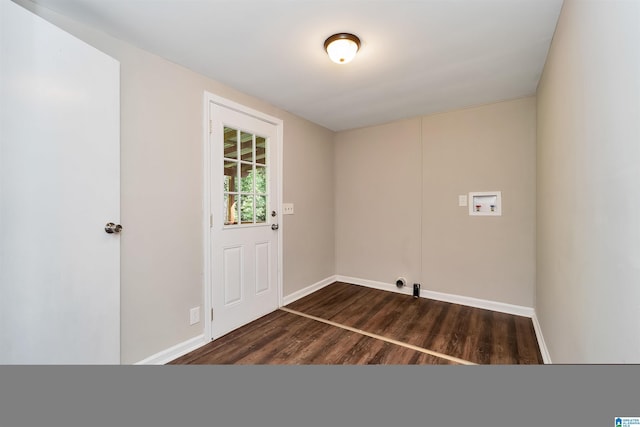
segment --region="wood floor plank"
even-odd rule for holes
[[[542,364],[542,358],[531,319],[502,313],[358,286],[337,282],[286,306],[293,311],[278,310],[211,342],[197,350],[174,360],[170,364],[451,364],[471,362],[481,364]]]
[[[350,284],[336,282],[288,306],[295,310],[379,335],[458,358],[481,364],[536,364],[543,363],[531,321],[527,318],[465,306],[378,290]]]
[[[516,345],[520,361],[520,363],[527,364],[534,364],[541,363],[543,359],[540,348],[536,341],[528,337],[535,336],[535,330],[532,322],[525,318],[519,318],[514,321],[516,333]]]
[[[330,286],[322,289],[322,298],[303,298],[287,306],[293,309],[304,312],[311,311],[322,314],[322,317],[330,320],[337,314],[350,307],[350,302],[359,295],[359,290],[348,287],[340,286]]]
[[[427,350],[423,348],[416,346],[390,338],[375,334],[331,321],[292,310],[285,307],[280,309],[303,317],[306,317],[325,324],[353,332],[392,344],[412,349],[422,353],[426,353],[439,358],[443,358],[458,364],[473,364],[473,363],[446,355]]]
[[[515,327],[513,320],[506,315],[500,315],[500,313],[496,313],[492,316],[491,329],[491,353],[490,364],[512,364],[517,363],[518,355],[516,346]]]
[[[455,364],[454,362],[429,355],[397,345],[392,344],[304,317],[282,311],[277,311],[240,328],[210,343],[195,351],[174,360],[169,364],[302,364],[306,365],[317,364]]]

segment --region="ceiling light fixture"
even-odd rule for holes
[[[330,58],[334,62],[340,64],[345,64],[349,62],[354,58],[360,47],[360,39],[355,35],[348,33],[339,33],[331,36],[325,40],[324,47]]]

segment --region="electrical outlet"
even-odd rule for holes
[[[294,204],[292,203],[283,203],[282,207],[283,211],[283,215],[290,215],[294,214]]]
[[[198,323],[200,320],[200,307],[195,307],[190,309],[190,325],[192,325]]]

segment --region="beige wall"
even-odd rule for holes
[[[553,363],[640,363],[640,236],[640,2],[565,1],[538,91],[538,197],[536,310]]]
[[[121,221],[125,230],[121,237],[121,363],[133,363],[202,333],[203,322],[189,327],[189,308],[203,306],[202,194],[203,188],[202,135],[203,91],[209,91],[284,120],[284,201],[295,203],[295,216],[284,217],[284,295],[308,286],[334,273],[333,211],[333,155],[332,132],[198,74],[27,2],[20,0],[19,3],[121,62]]]
[[[336,266],[337,274],[393,284],[397,276],[405,276],[410,283],[420,282],[423,289],[533,307],[535,255],[535,98],[530,97],[340,133],[336,135]],[[458,206],[458,196],[473,191],[489,191],[502,190],[503,212],[502,217],[469,217],[467,208]]]
[[[423,231],[422,286],[426,289],[529,307],[534,306],[535,260],[535,97],[521,99],[424,117],[422,127],[423,149]],[[472,191],[502,191],[502,217],[469,216],[467,207],[459,207],[457,197]]]
[[[412,119],[378,126],[337,133],[335,138],[336,260],[337,274],[352,277],[394,284],[397,276],[405,276],[410,284],[420,278],[420,167],[420,119]]]
[[[284,295],[288,295],[296,291],[332,276],[335,274],[334,212],[334,146],[332,142],[334,133],[326,129],[292,117],[285,120],[284,185],[283,203],[294,203],[295,214],[284,216],[284,268],[285,272]]]

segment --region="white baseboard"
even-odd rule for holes
[[[155,354],[140,361],[135,363],[135,365],[163,365],[175,359],[201,347],[209,342],[205,338],[203,334],[195,337],[169,348]]]
[[[398,288],[393,284],[389,284],[387,283],[352,277],[346,276],[338,275],[334,277],[336,281],[364,286],[371,288],[399,293],[408,295],[412,295],[412,286],[408,285],[402,288]]]
[[[523,306],[499,302],[497,301],[487,300],[470,297],[425,290],[421,292],[421,296],[427,298],[458,304],[504,313],[532,318],[534,314],[534,308]]]
[[[542,356],[544,364],[552,364],[551,358],[542,333],[541,325],[540,325],[536,314],[534,313],[532,320],[534,328]]]
[[[332,276],[313,284],[293,293],[288,295],[283,298],[283,306],[287,305],[312,293],[323,288],[336,281],[336,276]]]
[[[516,305],[464,296],[438,292],[421,289],[420,296],[426,298],[468,306],[532,318],[535,312],[533,308],[529,307]],[[360,285],[382,290],[390,291],[409,295],[413,295],[413,289],[410,284],[402,288],[397,288],[396,284],[392,284],[338,275],[335,279],[338,281]]]

